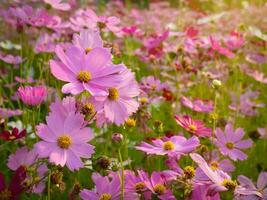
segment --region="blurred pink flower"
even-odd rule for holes
[[[23,102],[24,104],[32,106],[40,105],[45,99],[47,95],[47,89],[43,86],[28,86],[24,87],[20,86],[18,90],[18,93],[20,98]]]
[[[50,5],[55,9],[59,10],[66,11],[70,10],[71,6],[67,3],[63,3],[62,0],[44,0],[44,2]]]
[[[27,168],[35,162],[37,158],[37,153],[33,150],[30,151],[26,148],[28,147],[23,147],[19,149],[13,154],[9,155],[7,166],[11,169],[15,171],[16,170],[20,167],[22,166]]]

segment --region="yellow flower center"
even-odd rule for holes
[[[183,173],[185,178],[188,179],[192,179],[195,175],[195,169],[191,166],[187,166],[184,168],[184,172]]]
[[[174,149],[174,145],[173,142],[169,141],[165,142],[163,144],[163,149],[169,151],[169,150],[173,150]]]
[[[194,132],[194,131],[198,130],[197,129],[196,125],[191,124],[190,126],[189,124],[189,130]]]
[[[125,123],[126,123],[127,126],[132,127],[136,126],[136,120],[135,120],[131,118],[127,119]]]
[[[236,188],[237,184],[237,182],[230,179],[225,179],[224,181],[223,179],[222,186],[223,186],[227,188],[229,190],[234,190]]]
[[[68,149],[72,142],[70,136],[66,135],[64,135],[60,136],[57,140],[57,144],[60,148],[64,149]]]
[[[86,48],[85,51],[86,55],[87,54],[93,49],[90,48]]]
[[[12,195],[10,191],[8,189],[4,189],[4,190],[0,192],[0,200],[11,200]]]
[[[230,142],[228,142],[227,141],[226,146],[228,149],[233,149],[234,147],[234,143]]]
[[[91,79],[91,73],[87,71],[80,71],[77,76],[77,80],[79,80],[81,82],[85,82],[86,83],[90,81]]]
[[[219,166],[219,163],[215,161],[214,161],[210,163],[210,166],[212,170],[217,170]]]
[[[94,113],[94,108],[93,104],[89,103],[86,103],[82,108],[81,113],[82,111],[82,114],[86,115],[90,115]]]
[[[167,188],[163,185],[161,184],[157,184],[154,186],[154,190],[157,195],[161,195],[164,194],[164,193],[166,189]]]
[[[109,88],[108,92],[109,92],[108,98],[113,101],[117,100],[119,97],[119,93],[117,89],[115,88]]]
[[[145,97],[141,97],[139,100],[141,104],[144,104],[148,102],[148,99]]]
[[[135,189],[137,193],[141,193],[144,189],[146,187],[144,183],[145,182],[139,182],[135,184]]]
[[[112,195],[107,193],[105,193],[101,195],[99,199],[100,200],[110,200],[112,197]]]

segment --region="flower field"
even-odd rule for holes
[[[228,0],[139,0],[135,1],[127,0],[2,0],[0,4],[0,142],[0,200],[55,200],[59,199],[80,200],[247,200],[267,200],[267,22],[267,3],[263,0],[232,1]]]

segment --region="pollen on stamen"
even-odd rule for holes
[[[113,101],[117,100],[119,97],[119,93],[117,89],[115,88],[109,88],[108,92],[109,92],[108,98]]]
[[[169,141],[165,142],[163,144],[163,149],[169,151],[169,150],[173,150],[174,149],[174,145],[173,142]]]
[[[86,83],[89,82],[91,79],[91,73],[87,71],[80,71],[77,75],[77,80],[80,80],[78,81]]]
[[[72,142],[71,138],[69,137],[71,136],[65,135],[61,135],[57,140],[57,144],[60,148],[64,149],[68,149],[70,146]]]
[[[166,187],[164,185],[160,184],[156,184],[154,187],[154,190],[157,195],[161,195],[164,194],[165,190],[166,192]]]
[[[99,199],[100,200],[110,200],[112,197],[112,195],[107,193],[105,193],[101,195]]]

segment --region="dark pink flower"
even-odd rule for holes
[[[189,132],[199,137],[208,137],[212,135],[212,129],[205,127],[205,126],[202,122],[197,120],[193,120],[190,116],[184,115],[186,116],[182,116],[176,115],[175,118],[177,123],[183,128]]]
[[[23,102],[24,104],[32,106],[40,105],[45,99],[47,95],[47,89],[43,86],[36,86],[32,87],[30,86],[22,87],[23,86],[19,87],[18,92],[20,98]]]

